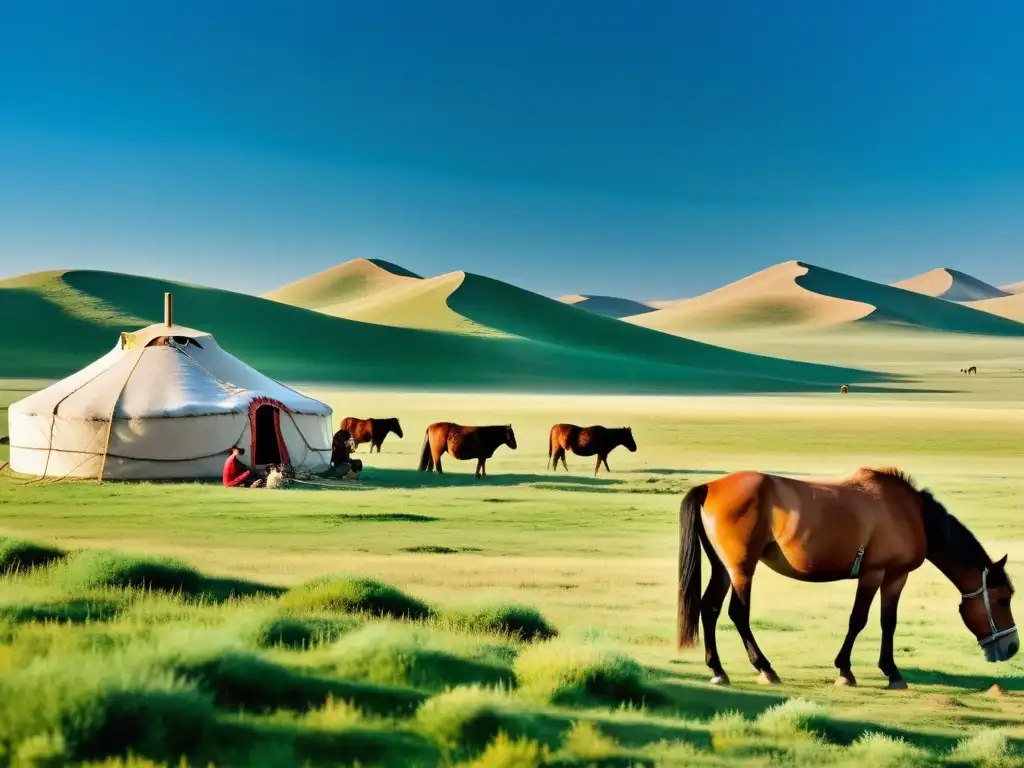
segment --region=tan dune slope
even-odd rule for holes
[[[810,269],[794,260],[771,267],[701,296],[670,302],[657,311],[626,318],[629,323],[672,333],[681,333],[688,329],[736,328],[775,325],[821,327],[856,321],[866,317],[876,308],[869,304],[828,296],[805,289],[796,282],[797,278],[807,274]]]
[[[1024,282],[1020,282],[1012,284],[1003,286],[1002,285],[1000,289],[1004,292],[1010,294],[1024,294]]]
[[[358,258],[340,264],[267,293],[264,298],[308,309],[319,310],[324,307],[366,299],[380,292],[403,286],[415,285],[423,278],[401,267],[382,260]]]
[[[1024,292],[980,301],[966,302],[967,306],[1015,321],[1024,323]]]
[[[458,314],[448,306],[448,298],[461,287],[467,276],[464,272],[458,271],[427,279],[408,280],[370,294],[360,299],[324,306],[317,309],[322,313],[357,321],[395,327],[413,328],[483,336],[501,336],[501,332],[478,324]]]
[[[948,268],[940,267],[910,278],[891,284],[895,287],[934,297],[957,302],[971,302],[1007,296],[1007,292],[960,271]]]

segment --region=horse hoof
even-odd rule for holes
[[[903,690],[908,689],[907,683],[902,679],[897,679],[899,680],[890,681],[887,687],[888,690]]]
[[[781,684],[781,680],[774,671],[762,671],[759,676],[757,682],[764,685],[774,685]]]
[[[730,681],[728,677],[725,673],[721,673],[723,674],[713,676],[710,681],[711,684],[717,686],[726,686],[730,685]]]
[[[853,674],[841,675],[835,680],[835,685],[841,687],[852,687],[857,685],[857,682]]]

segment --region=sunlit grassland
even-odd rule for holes
[[[406,438],[388,437],[382,455],[359,452],[367,466],[361,482],[337,491],[309,486],[285,491],[226,490],[210,484],[52,484],[0,476],[0,534],[72,550],[101,548],[180,558],[208,575],[288,588],[334,572],[376,578],[445,613],[413,624],[389,620],[373,631],[348,611],[306,606],[291,618],[308,626],[293,631],[318,643],[313,650],[283,650],[261,642],[258,628],[288,612],[286,594],[202,606],[179,597],[143,596],[108,586],[82,588],[43,573],[2,583],[2,603],[24,607],[86,599],[127,605],[98,622],[59,627],[18,619],[0,660],[10,670],[32,662],[73,665],[80,651],[118,645],[152,675],[166,634],[198,632],[191,644],[199,650],[214,642],[201,633],[216,631],[229,648],[319,679],[316,696],[359,683],[411,688],[429,700],[416,715],[326,710],[322,699],[308,712],[272,686],[269,711],[228,717],[214,700],[215,720],[229,723],[239,748],[288,742],[299,757],[330,763],[306,735],[324,730],[339,737],[357,727],[399,739],[378,755],[383,764],[404,764],[410,753],[458,763],[479,757],[498,729],[511,734],[490,753],[521,753],[522,765],[586,764],[588,748],[597,764],[692,764],[742,761],[916,763],[949,761],[960,738],[989,739],[963,748],[1007,760],[1000,734],[1024,740],[1024,661],[988,665],[957,615],[957,592],[928,564],[912,576],[902,601],[895,655],[912,689],[888,693],[878,669],[877,605],[853,652],[860,688],[836,689],[831,662],[845,633],[854,584],[800,585],[761,568],[755,579],[752,626],[784,684],[769,691],[758,685],[729,619],[722,617],[719,648],[735,686],[726,692],[709,687],[701,649],[678,653],[673,646],[677,509],[688,487],[722,473],[747,468],[797,475],[846,473],[862,465],[895,465],[913,474],[973,530],[994,557],[1009,553],[1011,576],[1024,559],[1020,472],[1024,462],[1024,391],[1008,356],[999,369],[969,378],[919,369],[932,394],[793,397],[647,398],[408,394],[312,389],[342,416],[399,416]],[[473,463],[444,458],[445,477],[414,472],[425,428],[434,420],[514,424],[519,450],[498,449],[481,483],[472,478]],[[611,453],[612,474],[593,475],[593,460],[569,456],[570,474],[546,470],[548,428],[557,421],[632,426],[640,450]],[[533,607],[558,630],[558,638],[531,642],[467,628],[450,617],[484,604]],[[573,664],[617,669],[611,700],[592,698]],[[485,702],[520,719],[494,716],[482,742],[464,729]],[[390,660],[410,655],[430,655],[414,675]],[[872,737],[851,746],[859,733],[887,730],[908,744]],[[640,678],[651,693],[640,707],[627,692]],[[791,703],[783,716],[760,714],[788,697],[816,703]],[[506,690],[497,695],[465,687],[473,682]],[[346,646],[344,638],[361,631],[371,638]],[[997,680],[1007,691],[1002,697],[985,694]]]

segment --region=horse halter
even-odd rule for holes
[[[1015,624],[1006,629],[1001,630],[997,630],[992,613],[987,582],[987,577],[989,570],[987,567],[982,571],[981,578],[981,587],[973,592],[961,595],[964,600],[980,596],[983,598],[986,615],[991,633],[988,637],[979,641],[979,645],[984,646],[992,643],[1001,638],[1017,631]]]

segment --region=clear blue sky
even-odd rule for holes
[[[888,282],[943,264],[996,283],[1024,280],[1024,7],[1019,0],[709,2],[682,0],[594,3],[575,0],[380,2],[0,1],[0,276],[46,268],[89,267],[145,273],[258,292],[359,255],[387,259],[428,275],[459,269],[481,272],[543,293],[588,292],[656,299],[693,294],[791,257]]]

